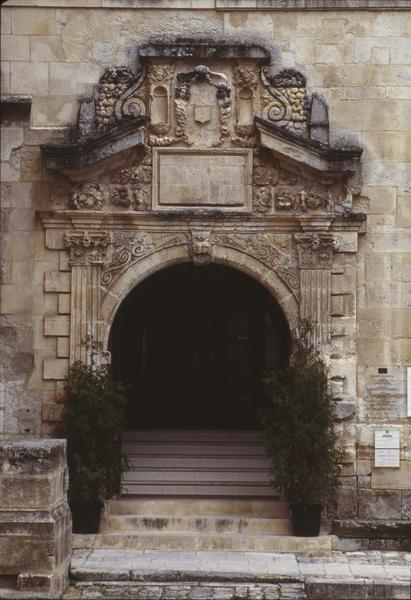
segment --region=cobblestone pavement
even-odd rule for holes
[[[180,551],[77,550],[74,554],[72,564],[72,584],[65,594],[65,599],[86,598],[140,598],[169,600],[176,599],[257,599],[366,600],[370,599],[399,600],[410,600],[411,553],[399,552],[334,552],[326,556],[241,552],[199,551]]]

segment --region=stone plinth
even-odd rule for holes
[[[71,553],[71,516],[67,502],[66,440],[5,438],[0,441],[0,577],[19,590],[58,593],[62,591],[67,580]]]

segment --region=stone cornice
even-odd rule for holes
[[[262,118],[256,116],[254,119],[255,124],[259,132],[261,145],[266,147],[279,157],[285,158],[301,166],[304,166],[320,173],[328,173],[346,175],[352,174],[356,171],[362,153],[362,149],[357,147],[343,148],[329,146],[318,141],[307,139],[292,133]]]
[[[58,8],[70,10],[76,8],[99,9],[148,9],[154,11],[163,10],[189,9],[190,11],[205,10],[228,11],[232,10],[263,11],[297,11],[301,10],[338,11],[348,10],[353,11],[375,11],[410,10],[409,0],[203,0],[193,3],[193,0],[157,0],[154,5],[152,0],[138,0],[138,3],[132,0],[72,0],[69,5],[63,7],[60,0],[36,0],[36,7]],[[7,0],[4,7],[33,8],[33,0]]]
[[[324,231],[328,230],[352,232],[362,232],[364,224],[363,215],[357,214],[348,218],[343,216],[318,215],[308,223],[305,215],[295,214],[291,215],[277,214],[261,217],[234,213],[221,215],[201,214],[191,212],[166,215],[164,212],[158,213],[152,212],[131,214],[130,212],[104,213],[66,210],[68,211],[39,211],[39,218],[46,229],[78,229],[97,230],[101,229],[116,230],[132,230],[179,231],[189,229],[193,226],[218,230],[230,230],[249,232],[285,232]]]
[[[90,177],[90,168],[92,168],[92,173],[95,177],[109,169],[108,162],[128,150],[136,146],[143,145],[145,140],[145,133],[144,126],[149,119],[145,117],[141,117],[117,127],[112,127],[108,132],[88,138],[83,141],[67,142],[58,144],[40,145],[48,169],[61,171],[73,181],[81,181]],[[112,168],[117,167],[117,162],[112,162]]]
[[[252,41],[248,42],[243,40],[237,42],[230,39],[221,39],[200,37],[195,38],[174,37],[168,41],[167,37],[158,39],[154,38],[139,47],[138,54],[141,59],[157,58],[178,59],[215,60],[230,59],[256,59],[264,63],[268,64],[271,59],[270,51],[260,44]]]

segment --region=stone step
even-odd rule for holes
[[[162,430],[148,429],[141,430],[135,429],[133,430],[129,429],[122,432],[122,442],[163,442],[167,441],[174,442],[193,442],[196,444],[203,442],[238,443],[256,442],[260,444],[264,443],[263,432],[252,430],[180,430],[166,429]]]
[[[265,496],[276,495],[272,487],[270,461],[265,451],[263,434],[259,431],[154,430],[128,430],[122,434],[122,453],[128,457],[128,469],[123,473],[121,482],[123,494],[150,495],[200,495]]]
[[[307,538],[284,535],[220,534],[181,533],[171,532],[164,533],[160,532],[153,532],[149,533],[110,533],[88,534],[77,534],[73,536],[73,547],[77,549],[108,549],[161,550],[227,550],[237,552],[290,552],[322,554],[331,552],[332,536],[322,536],[314,538]]]
[[[104,517],[100,530],[103,533],[128,532],[179,532],[204,533],[232,533],[292,535],[290,520],[287,518],[236,518],[225,516],[191,516],[179,517],[143,515],[139,516],[131,515],[118,515]]]
[[[198,515],[199,517],[210,516],[221,516],[250,518],[252,517],[287,518],[289,514],[288,505],[285,501],[274,498],[206,498],[196,497],[192,498],[182,497],[177,498],[167,497],[139,497],[127,496],[107,501],[106,507],[106,515],[162,515],[168,517],[172,517]]]

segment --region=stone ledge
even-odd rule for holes
[[[73,181],[81,181],[89,178],[91,174],[95,177],[117,166],[118,159],[123,157],[123,153],[136,146],[144,144],[144,133],[143,126],[147,123],[148,117],[139,117],[121,126],[113,127],[103,134],[89,137],[84,140],[57,144],[39,145],[45,159],[45,164],[48,169],[61,171]]]
[[[227,40],[204,37],[189,38],[177,37],[169,40],[165,37],[160,39],[153,38],[147,43],[139,47],[138,54],[141,59],[154,58],[197,59],[255,59],[269,64],[271,58],[270,52],[262,45],[254,42],[236,41],[231,38]]]
[[[377,520],[333,520],[332,533],[341,538],[355,538],[378,539],[407,539],[411,541],[411,521],[387,520],[375,521]]]

